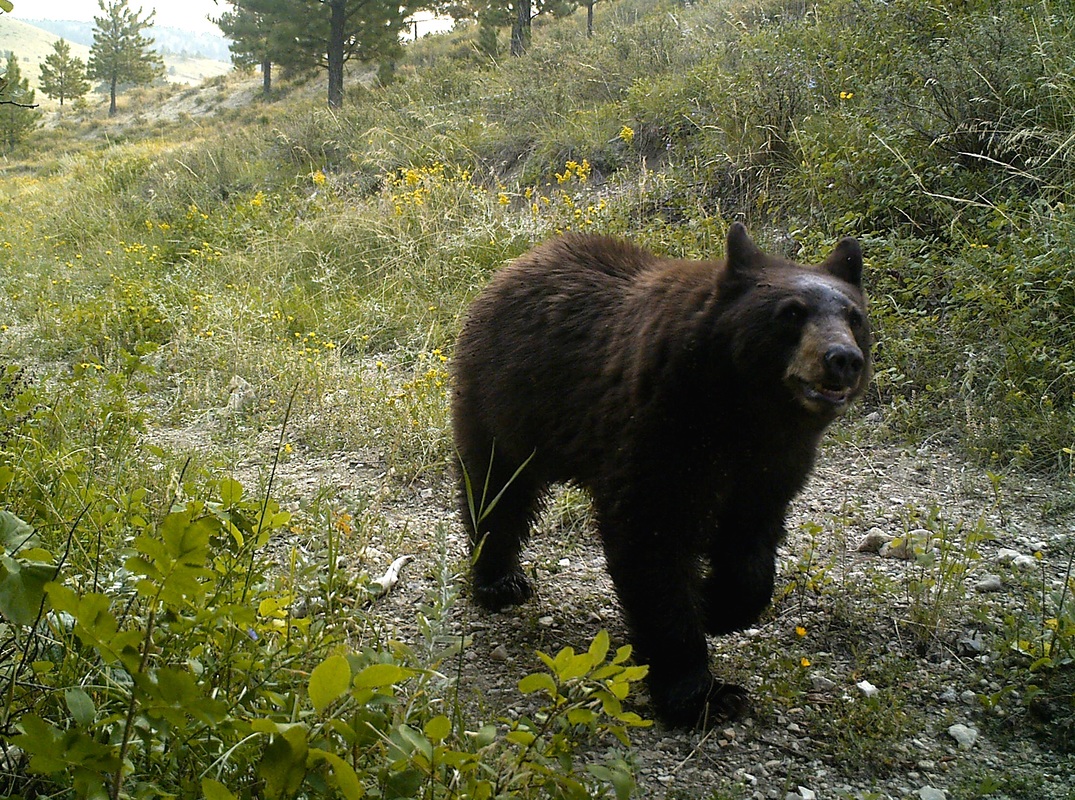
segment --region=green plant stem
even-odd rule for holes
[[[123,735],[118,756],[118,764],[114,778],[111,796],[112,800],[119,800],[123,779],[123,768],[133,729],[133,722],[137,707],[137,684],[133,684],[125,721]],[[155,608],[151,608],[148,615],[145,635],[139,668],[139,673],[144,675],[148,662],[155,620]]]

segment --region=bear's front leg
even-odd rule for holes
[[[706,632],[716,636],[744,629],[755,623],[771,602],[775,577],[776,549],[784,534],[783,514],[742,510],[724,515],[708,543],[709,572],[702,590]]]
[[[709,671],[707,645],[698,594],[700,579],[695,558],[676,550],[674,541],[652,533],[643,537],[628,535],[602,521],[602,532],[608,565],[629,626],[636,661],[650,665],[647,682],[658,718],[672,727],[706,727],[740,715],[747,705],[747,692],[741,687],[716,681]]]

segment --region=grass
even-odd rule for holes
[[[590,41],[574,19],[538,28],[531,55],[495,63],[476,57],[470,33],[415,44],[388,86],[351,86],[344,110],[330,113],[312,88],[286,84],[275,99],[167,123],[149,112],[170,93],[156,89],[130,101],[141,113],[113,120],[73,113],[8,157],[0,174],[0,354],[8,367],[0,384],[0,504],[34,529],[33,549],[5,538],[6,555],[20,564],[19,597],[42,598],[41,569],[57,567],[80,597],[56,596],[82,628],[20,620],[5,631],[9,653],[62,646],[71,654],[8,667],[7,723],[36,718],[36,747],[73,730],[93,753],[132,734],[131,708],[156,709],[134,772],[150,791],[209,792],[192,771],[201,758],[228,792],[281,780],[261,756],[341,744],[323,732],[342,723],[309,704],[310,675],[322,663],[353,678],[376,665],[392,681],[335,699],[380,732],[385,763],[364,765],[368,786],[406,788],[423,773],[432,797],[447,790],[428,760],[433,751],[464,763],[487,742],[483,720],[459,720],[448,737],[439,716],[462,717],[439,681],[447,615],[456,598],[445,529],[429,534],[442,554],[420,625],[429,635],[420,657],[395,646],[368,608],[370,571],[339,571],[336,559],[396,538],[375,492],[289,485],[289,465],[355,453],[382,473],[389,493],[444,481],[452,453],[447,422],[448,362],[462,311],[498,267],[539,240],[565,229],[625,234],[667,254],[704,258],[720,253],[729,220],[746,219],[765,246],[810,261],[847,233],[863,239],[878,346],[868,408],[889,440],[942,440],[997,472],[1023,468],[1069,482],[1075,438],[1075,323],[1069,265],[1075,234],[1072,206],[1070,19],[1057,9],[976,3],[955,7],[707,1],[688,7],[624,0],[609,6]],[[783,603],[810,637],[791,633],[762,669],[774,713],[794,707],[809,690],[804,659],[870,678],[865,639],[855,639],[839,560],[822,543],[848,540],[866,514],[851,501],[840,518],[812,527]],[[983,533],[922,510],[914,525],[930,532],[906,581],[851,588],[897,603],[930,653],[965,613],[959,594]],[[191,675],[197,703],[209,696],[210,657],[225,671],[240,664],[262,692],[241,712],[204,705],[205,720],[224,714],[227,734],[195,742],[172,772],[158,757],[183,721],[151,688],[160,669]],[[923,723],[898,695],[893,705],[857,701],[816,715],[817,737],[890,773],[903,763],[891,748]],[[1072,646],[1070,591],[1048,588],[1045,575],[1026,589],[1035,629],[1001,632],[1062,677]],[[554,791],[547,762],[573,752],[568,730],[516,727],[501,753],[504,780],[530,792]],[[172,529],[199,541],[186,588],[172,599],[150,539]],[[573,541],[590,525],[585,499],[569,490],[557,496],[545,523]],[[33,786],[120,794],[85,764],[68,761]],[[618,738],[616,707],[600,722],[571,701],[572,718],[589,736]],[[623,790],[620,762],[577,778],[593,793]],[[156,635],[130,641],[145,663],[115,656],[109,636],[144,631],[152,619]],[[344,779],[313,756],[300,770],[313,787]],[[102,595],[104,633],[88,623],[94,592]],[[148,680],[135,690],[115,682],[118,670]],[[299,718],[308,728],[292,741],[286,727]],[[211,102],[239,89],[220,80]],[[348,614],[292,613],[299,599],[305,607]],[[211,596],[200,619],[190,603]],[[943,31],[926,42],[914,32]]]

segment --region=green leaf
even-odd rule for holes
[[[334,655],[327,658],[312,671],[309,682],[309,695],[315,709],[319,713],[323,711],[336,700],[346,694],[351,684],[351,668],[347,658],[341,655]]]
[[[356,689],[379,688],[396,684],[410,676],[410,672],[395,664],[373,664],[365,668],[356,675],[352,684]]]
[[[13,10],[13,4],[8,0],[0,0],[0,10],[9,13]]]
[[[35,539],[32,527],[27,523],[17,516],[6,510],[0,510],[0,545],[11,554],[15,553],[29,542]]]
[[[201,782],[202,790],[205,800],[235,800],[235,795],[223,784],[218,781],[208,778],[203,778]]]
[[[275,736],[265,750],[258,768],[258,774],[263,779],[265,796],[271,799],[293,797],[301,786],[306,774],[306,762],[308,750],[307,731],[304,726],[296,725]]]
[[[589,648],[589,654],[594,665],[599,664],[604,662],[610,647],[608,632],[602,628],[593,639]]]
[[[223,479],[220,483],[220,496],[222,504],[226,507],[230,507],[236,505],[241,502],[243,496],[244,490],[241,484],[236,480],[230,477]]]
[[[46,593],[54,609],[71,614],[76,619],[75,634],[83,644],[96,650],[102,659],[108,663],[120,663],[132,674],[136,673],[141,659],[138,647],[142,640],[142,633],[138,631],[119,631],[117,619],[111,610],[111,601],[107,596],[99,593],[87,593],[80,597],[73,590],[53,582],[46,585]]]
[[[444,715],[439,715],[429,720],[424,727],[424,731],[426,735],[434,744],[438,744],[443,741],[450,735],[452,726],[448,717]]]
[[[531,673],[519,681],[518,688],[521,693],[528,694],[543,690],[547,691],[554,698],[557,694],[557,686],[552,676],[546,673]]]
[[[523,746],[529,746],[537,737],[531,732],[520,730],[509,731],[505,736],[505,739],[509,742]]]
[[[20,625],[32,625],[36,619],[45,596],[45,586],[56,577],[56,568],[52,565],[30,562],[4,555],[0,557],[0,616],[12,623]]]
[[[95,705],[89,695],[83,689],[75,687],[65,690],[65,700],[73,719],[82,727],[87,727],[93,722],[96,715]]]
[[[328,763],[337,787],[346,800],[359,800],[364,794],[364,789],[353,767],[346,761],[333,752],[316,749],[311,749],[309,753],[311,760],[323,760]]]

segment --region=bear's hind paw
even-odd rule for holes
[[[530,599],[533,594],[533,590],[529,582],[521,571],[515,570],[489,583],[475,581],[472,589],[474,598],[481,606],[491,611],[499,611],[508,606],[519,605]]]

